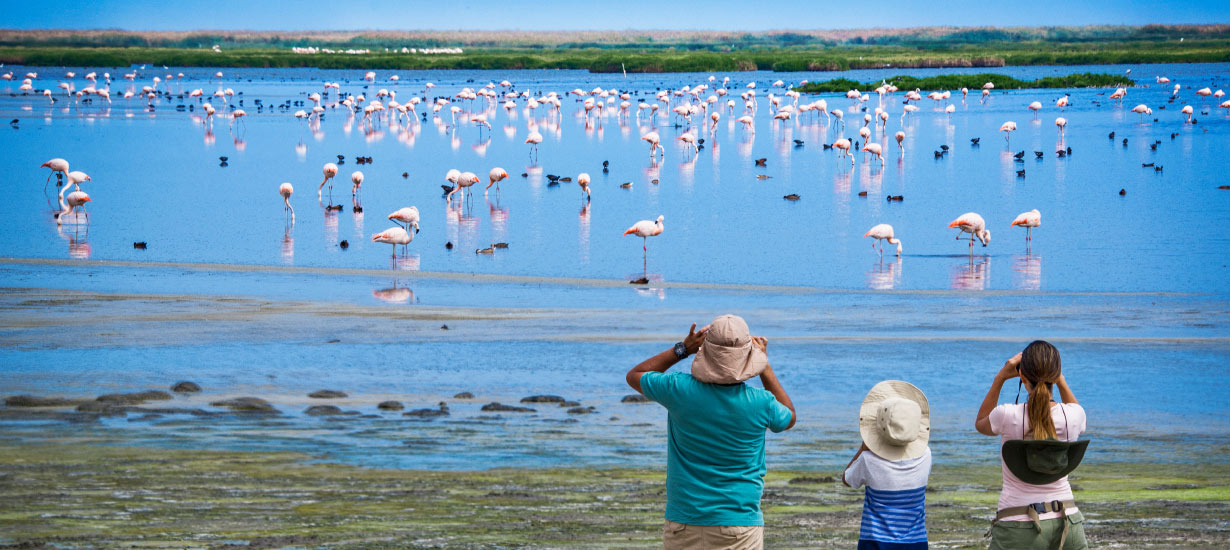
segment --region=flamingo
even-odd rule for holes
[[[650,144],[650,150],[651,160],[655,158],[657,150],[661,150],[664,158],[664,149],[660,144],[660,137],[657,131],[650,131],[640,138]]]
[[[623,233],[624,236],[631,234],[642,237],[643,241],[643,262],[647,272],[647,238],[661,234],[664,228],[663,224],[664,216],[661,215],[657,217],[656,221],[642,220],[636,223]]]
[[[1065,128],[1067,123],[1066,118],[1062,117],[1057,117],[1055,120],[1055,124],[1058,128],[1059,133],[1060,137],[1063,137]]]
[[[870,229],[863,237],[873,237],[872,248],[876,250],[876,244],[880,243],[879,251],[881,258],[883,254],[883,241],[885,240],[890,244],[895,244],[897,247],[896,252],[897,256],[901,256],[902,250],[901,240],[894,238],[894,230],[892,226],[888,224],[878,224]]]
[[[325,163],[322,170],[324,177],[318,189],[318,201],[320,201],[322,197],[322,192],[324,185],[330,181],[338,172],[338,166],[333,163]],[[333,186],[330,183],[330,192]]]
[[[862,150],[865,153],[871,153],[873,157],[879,159],[883,167],[885,162],[882,155],[882,146],[878,143],[867,143]]]
[[[487,128],[489,132],[491,130],[491,126],[487,119],[486,114],[478,114],[471,117],[470,122],[479,125],[488,127]],[[481,127],[480,129],[480,139],[481,137]]]
[[[1011,224],[1011,226],[1021,226],[1026,228],[1026,240],[1027,242],[1032,240],[1031,234],[1032,228],[1039,227],[1041,223],[1041,218],[1039,210],[1035,209],[1028,212],[1024,212],[1017,216]]]
[[[1213,91],[1209,87],[1205,87],[1200,89],[1195,92],[1196,95],[1206,98],[1213,95]]]
[[[419,227],[420,215],[418,209],[413,205],[408,207],[404,207],[388,215],[387,219],[404,224],[407,231],[412,227],[416,235],[419,231]]]
[[[461,190],[463,202],[466,195],[465,189],[470,187],[480,182],[479,176],[471,172],[463,172],[458,175],[453,189],[447,195],[446,200],[451,201],[451,196]]]
[[[1041,102],[1035,101],[1026,106],[1029,110],[1033,111],[1035,118],[1036,119],[1040,110],[1042,106]]]
[[[488,191],[492,185],[496,185],[498,193],[499,189],[498,183],[508,177],[507,173],[503,168],[495,167],[489,171],[489,178],[490,182],[486,188],[484,194],[486,196]]]
[[[1182,108],[1181,113],[1186,115],[1186,122],[1189,123],[1191,122],[1193,113],[1194,113],[1194,109],[1191,105],[1187,105]]]
[[[907,135],[902,131],[897,131],[895,136],[896,141],[899,147],[900,154],[903,158],[904,154],[904,150],[903,141]]]
[[[293,187],[291,183],[286,182],[279,185],[279,193],[284,200],[284,214],[289,211],[289,216],[290,224],[293,225],[295,221],[294,211],[289,202],[289,199],[293,193]]]
[[[754,120],[750,115],[745,115],[736,119],[736,121],[742,124],[746,129],[752,133],[755,133],[754,126],[753,124]]]
[[[75,187],[75,191],[80,191],[80,183],[84,181],[92,181],[89,175],[80,171],[72,171],[67,174],[67,181],[60,190],[59,196],[62,200],[68,188],[71,186]]]
[[[588,173],[582,173],[578,175],[577,180],[578,185],[585,194],[586,201],[589,202],[590,200],[590,191],[589,189],[590,177]]]
[[[544,140],[542,134],[535,130],[531,130],[528,135],[525,141],[526,144],[530,144],[531,148],[531,157],[536,159],[539,144]]]
[[[1069,96],[1065,95],[1064,97],[1059,98],[1056,102],[1056,107],[1060,109],[1060,110],[1064,110],[1069,103]]]
[[[351,174],[352,188],[352,197],[355,197],[360,189],[362,184],[364,180],[364,174],[360,171],[356,171]]]
[[[1005,132],[1005,137],[1006,143],[1010,143],[1010,133],[1016,130],[1017,126],[1015,122],[1011,121],[1007,121],[1000,126],[1000,131]]]
[[[51,177],[57,173],[63,174],[66,178],[69,170],[69,162],[62,158],[53,158],[42,164],[39,168],[49,168],[51,171],[45,183],[45,191]]]
[[[698,153],[698,147],[696,143],[696,136],[689,131],[680,135],[677,139],[683,142],[687,145],[693,147],[694,153]]]
[[[235,109],[232,114],[232,118],[230,124],[230,128],[234,129],[233,128],[236,122],[243,123],[245,130],[246,128],[246,122],[242,122],[242,118],[246,116],[246,112],[241,109]]]
[[[413,239],[413,235],[408,232],[404,228],[397,226],[385,230],[379,233],[374,234],[371,238],[372,242],[384,243],[393,245],[393,252],[392,257],[396,259],[396,245],[408,245]]]
[[[1146,104],[1140,104],[1132,108],[1130,112],[1137,113],[1141,115],[1141,120],[1143,123],[1143,117],[1147,114],[1152,114],[1152,110]]]
[[[957,227],[961,232],[970,234],[969,243],[971,253],[972,253],[975,236],[985,248],[990,243],[990,233],[986,226],[984,219],[978,213],[970,212],[960,216],[948,225],[949,228]],[[961,233],[958,233],[957,240],[962,238]]]
[[[85,213],[84,204],[91,201],[89,195],[84,192],[79,191],[75,191],[68,194],[64,201],[60,201],[64,209],[55,215],[57,223],[57,225],[61,225],[64,217],[73,213],[74,209],[80,207],[85,215],[88,224],[88,213]]]
[[[851,144],[849,140],[845,138],[842,138],[837,140],[833,143],[832,147],[842,150],[843,155],[850,157],[851,164],[854,165],[854,158],[850,151]]]

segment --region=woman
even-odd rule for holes
[[[1087,441],[1075,442],[1086,426],[1086,416],[1062,374],[1059,351],[1046,341],[1034,341],[1022,351],[1008,360],[996,375],[977,415],[976,429],[986,436],[1000,435],[1003,445],[1001,460],[1003,483],[997,514],[992,526],[990,550],[1042,548],[1059,548],[1063,550],[1083,550],[1088,548],[1083,531],[1083,516],[1076,507],[1067,475],[1080,462]],[[995,404],[1005,381],[1019,377],[1021,385],[1029,392],[1026,404]],[[1052,386],[1058,387],[1062,403],[1053,402]]]

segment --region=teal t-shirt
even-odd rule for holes
[[[743,384],[725,386],[700,382],[689,374],[648,372],[639,380],[644,395],[668,409],[667,501],[665,519],[680,523],[705,526],[763,526],[763,517],[760,506],[766,469],[765,458],[765,429],[781,432],[791,423],[792,413],[768,391]]]

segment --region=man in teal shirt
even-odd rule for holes
[[[763,548],[763,517],[760,507],[765,472],[765,429],[780,433],[796,423],[793,405],[767,362],[767,339],[751,336],[744,319],[725,314],[697,333],[693,324],[685,340],[634,367],[626,376],[630,386],[668,409],[668,448],[666,526],[664,530],[664,549],[669,550],[698,548],[739,550]],[[691,354],[697,354],[690,373],[665,373],[671,366]],[[743,382],[758,375],[765,389],[753,388]]]

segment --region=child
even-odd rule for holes
[[[843,483],[854,488],[866,486],[858,546],[858,550],[924,550],[928,548],[925,520],[925,491],[931,467],[931,453],[928,446],[929,432],[929,408],[926,396],[916,387],[904,381],[889,380],[878,383],[869,392],[860,409],[860,432],[863,444],[843,473]]]

